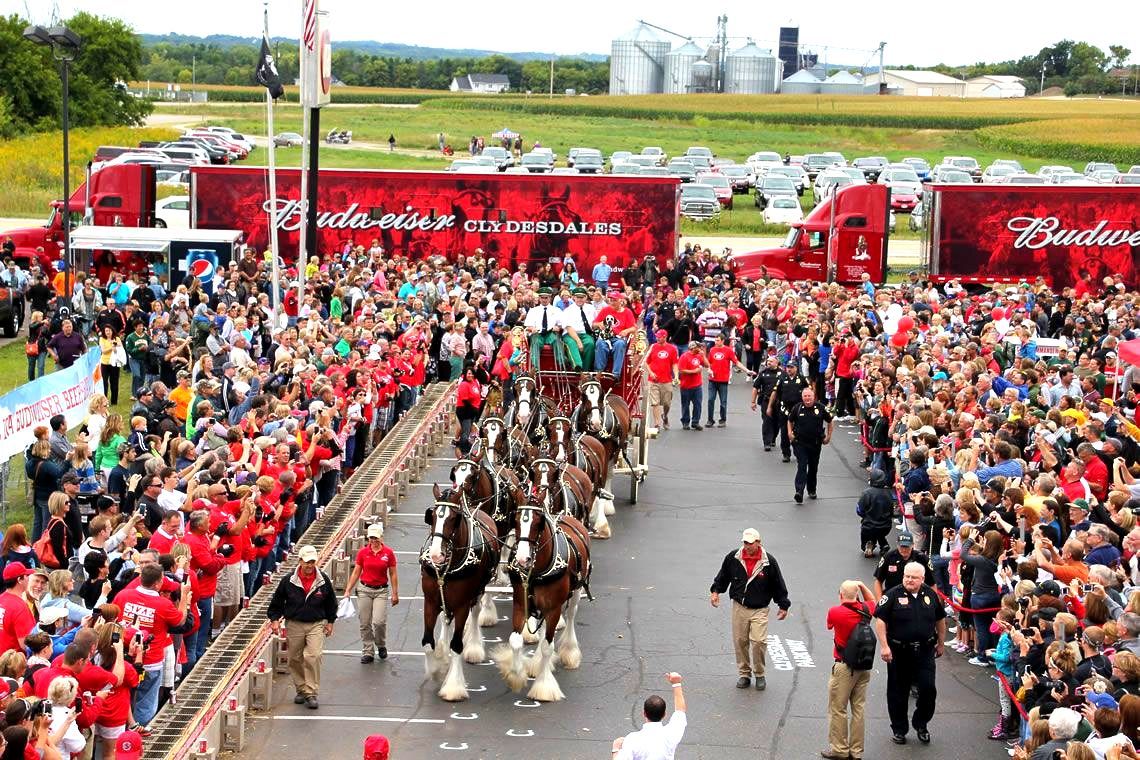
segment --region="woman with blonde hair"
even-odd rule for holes
[[[46,609],[53,608],[59,608],[67,611],[68,628],[78,625],[91,614],[91,610],[70,600],[74,590],[74,579],[70,570],[64,569],[51,571],[48,576],[48,589],[39,604],[41,612]],[[106,597],[99,598],[98,604],[106,603]],[[56,631],[63,632],[62,627]]]
[[[74,443],[72,449],[64,460],[80,478],[80,493],[88,495],[98,494],[101,489],[102,485],[98,477],[90,455],[90,446],[86,438],[79,438]]]
[[[68,676],[61,676],[52,680],[48,687],[47,696],[51,704],[51,729],[53,733],[63,731],[62,739],[58,741],[57,747],[65,757],[73,757],[83,752],[86,746],[86,742],[75,723],[76,713],[73,706],[78,696],[78,683],[76,679]]]
[[[92,728],[94,736],[99,739],[103,749],[102,757],[108,760],[114,760],[117,740],[131,721],[131,708],[130,704],[132,693],[138,686],[144,648],[132,637],[128,639],[121,625],[114,621],[99,627],[93,662],[117,679],[104,698],[103,706]],[[124,651],[124,641],[130,642],[128,651]],[[132,666],[127,667],[127,660],[132,661]]]
[[[80,427],[80,433],[85,432],[87,441],[97,445],[106,422],[109,411],[110,403],[106,395],[96,393],[91,399],[88,405],[88,413]]]
[[[77,545],[78,541],[73,539],[67,525],[66,516],[70,508],[70,500],[66,493],[59,491],[55,491],[49,496],[47,504],[50,518],[45,531],[50,537],[50,542],[54,555],[54,563],[43,557],[44,565],[50,569],[59,569],[66,568],[71,551],[71,547]]]
[[[48,439],[46,427],[37,427],[35,441],[26,453],[27,458],[26,471],[32,475],[34,514],[32,541],[38,540],[49,520],[49,497],[59,486],[60,480],[67,470],[67,466],[52,457],[51,445]],[[44,434],[41,438],[39,434],[41,428]]]

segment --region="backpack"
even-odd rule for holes
[[[849,608],[859,614],[859,619],[852,630],[842,652],[843,662],[851,669],[857,671],[871,670],[874,666],[877,638],[871,624],[872,617],[861,604],[860,607]]]
[[[49,522],[40,538],[34,543],[32,548],[44,566],[50,569],[61,569],[66,561],[66,559],[62,560],[56,556],[50,537],[50,530],[56,522],[63,523],[63,519],[59,517],[53,517]],[[65,552],[66,550],[66,532],[65,534]]]

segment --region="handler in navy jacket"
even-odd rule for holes
[[[319,555],[314,546],[306,545],[299,549],[299,565],[293,573],[282,578],[274,592],[267,610],[267,617],[278,629],[282,620],[287,643],[289,667],[296,690],[295,704],[304,704],[311,709],[317,709],[323,644],[326,637],[331,636],[338,611],[338,601],[331,579],[316,566]]]
[[[790,603],[786,586],[776,559],[762,548],[758,531],[749,528],[743,531],[741,548],[727,555],[712,584],[710,600],[713,607],[719,607],[720,595],[727,590],[732,603],[732,636],[739,674],[736,688],[747,689],[755,674],[755,688],[761,691],[766,688],[765,672],[766,642],[770,603],[774,600],[778,606],[777,619],[782,620],[786,618]]]

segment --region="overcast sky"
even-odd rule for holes
[[[800,22],[800,39],[833,62],[855,65],[878,63],[873,50],[885,40],[887,65],[960,64],[1018,58],[1066,37],[1096,44],[1106,51],[1109,44],[1123,44],[1134,49],[1133,61],[1140,61],[1140,2],[1118,0],[1089,0],[1079,3],[1044,0],[1031,4],[970,0],[941,4],[854,3],[838,0],[797,3],[799,18],[782,18],[772,13],[775,3],[714,2],[703,12],[686,2],[664,3],[654,0],[579,0],[575,2],[487,3],[440,0],[416,3],[321,0],[321,9],[328,11],[334,48],[337,40],[372,40],[434,47],[487,49],[507,52],[536,51],[570,54],[582,52],[609,54],[611,39],[632,30],[640,18],[687,36],[712,38],[718,13],[727,13],[730,48],[751,37],[762,47],[774,47],[781,24]],[[262,3],[255,0],[0,0],[0,13],[28,15],[29,8],[37,23],[47,23],[54,2],[64,18],[79,10],[125,18],[138,32],[204,35],[215,33],[256,36],[262,25]],[[301,0],[270,0],[270,34],[297,38],[301,23]]]

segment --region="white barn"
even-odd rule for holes
[[[963,97],[968,94],[966,82],[934,71],[926,70],[884,70],[883,75],[890,93],[908,96],[936,96]]]
[[[1026,88],[1020,77],[1005,75],[988,75],[971,78],[967,80],[969,97],[992,98],[1021,98],[1026,96]]]
[[[506,75],[473,73],[468,75],[454,77],[449,87],[452,92],[500,93],[508,91],[510,86],[509,79]]]

